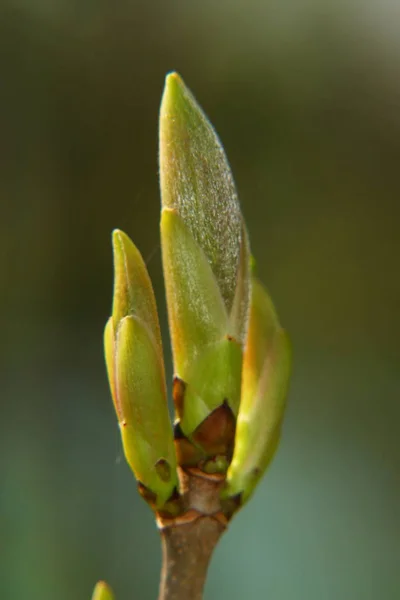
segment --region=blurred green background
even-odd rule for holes
[[[156,599],[160,562],[159,540],[150,511],[137,494],[135,482],[121,456],[121,446],[103,365],[102,330],[110,311],[112,287],[111,229],[119,226],[131,236],[147,260],[156,290],[171,377],[158,237],[159,203],[157,152],[158,110],[166,71],[178,70],[210,117],[223,140],[236,179],[260,275],[269,288],[294,345],[294,371],[284,437],[277,458],[250,504],[237,517],[216,551],[204,598],[294,600],[397,600],[400,596],[400,386],[399,375],[400,27],[400,4],[388,1],[247,0],[221,1],[2,0],[0,7],[0,247],[2,338],[0,353],[1,394],[0,597],[6,600],[89,600],[96,579],[106,578],[120,599]]]

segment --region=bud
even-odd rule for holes
[[[267,292],[251,274],[249,241],[228,162],[216,133],[192,95],[175,72],[167,76],[160,112],[161,245],[174,367],[173,397],[177,416],[173,437],[168,414],[162,344],[154,295],[148,274],[140,253],[126,235],[119,231],[113,233],[115,276],[113,310],[105,330],[105,355],[112,396],[120,427],[125,456],[138,481],[142,495],[161,516],[176,516],[187,509],[187,491],[184,483],[182,496],[177,492],[177,462],[186,479],[191,466],[201,470],[220,485],[226,480],[222,510],[228,518],[248,499],[273,456],[279,440],[290,373],[290,346]]]
[[[181,394],[173,394],[181,431],[209,456],[218,448],[222,451],[225,428],[231,434],[240,399],[243,344],[246,335],[249,299],[249,245],[231,172],[221,144],[212,126],[179,76],[174,72],[167,76],[160,114],[160,170],[162,205],[161,228],[161,243],[175,375],[181,382]],[[212,426],[205,421],[216,411],[220,411]],[[228,439],[223,450],[229,452],[228,446],[234,440]]]
[[[114,263],[115,273],[113,313],[106,326],[105,333],[105,352],[107,368],[112,396],[120,427],[125,456],[137,479],[156,508],[161,508],[170,497],[177,485],[176,462],[172,432],[168,411],[162,346],[154,294],[144,261],[136,247],[123,232],[116,230],[113,234]]]
[[[286,333],[281,327],[272,302],[265,289],[257,279],[253,278],[249,326],[243,364],[241,400],[236,429],[234,455],[227,474],[227,485],[225,496],[241,495],[241,505],[247,500],[254,490],[256,485],[272,459],[279,441],[282,421],[284,413],[290,373],[291,354],[289,341]]]
[[[102,581],[99,581],[96,585],[93,592],[92,599],[93,600],[114,600],[114,595],[111,589],[106,582]]]
[[[215,276],[228,313],[231,309],[235,295],[242,240],[242,217],[234,182],[228,162],[221,143],[212,126],[193,96],[177,73],[172,73],[167,76],[160,111],[160,179],[162,206],[174,209],[179,214],[197,243],[202,249]]]

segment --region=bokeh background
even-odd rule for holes
[[[205,594],[206,599],[343,600],[397,600],[400,596],[400,384],[399,377],[400,25],[400,4],[392,1],[243,0],[225,1],[1,0],[0,8],[0,261],[1,284],[0,597],[6,600],[89,600],[95,580],[105,578],[113,587],[118,599],[156,600],[161,551],[150,511],[137,494],[134,480],[124,462],[103,364],[102,331],[111,307],[112,275],[110,231],[118,226],[130,234],[146,258],[156,291],[163,328],[169,376],[171,369],[158,236],[159,204],[157,153],[158,110],[166,71],[178,70],[207,112],[223,140],[236,179],[260,274],[269,288],[294,346],[294,372],[283,439],[277,458],[250,504],[238,515],[215,553]]]

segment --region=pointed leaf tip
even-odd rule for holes
[[[167,90],[170,92],[176,90],[176,89],[177,88],[173,86],[179,86],[184,87],[184,83],[181,76],[180,76],[178,72],[174,71],[170,71],[172,72],[167,73],[165,80],[165,90],[169,89]]]
[[[92,600],[114,600],[114,595],[109,585],[104,581],[98,581],[93,591]]]
[[[114,292],[112,313],[115,336],[122,318],[135,315],[145,323],[151,332],[161,353],[162,353],[162,345],[155,298],[150,278],[144,261],[138,249],[126,234],[118,229],[114,229],[112,236],[112,241],[114,257]]]

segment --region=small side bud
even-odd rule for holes
[[[224,496],[241,495],[241,504],[247,501],[273,457],[279,441],[282,421],[284,413],[290,375],[291,355],[289,340],[285,331],[281,328],[272,302],[263,286],[253,278],[251,307],[248,336],[245,351],[242,378],[242,393],[236,430],[234,455],[227,474],[227,486]]]
[[[110,587],[107,583],[103,581],[99,581],[96,585],[93,592],[91,600],[115,600],[115,598],[113,593]]]
[[[106,326],[104,337],[106,363],[112,396],[120,428],[125,457],[143,489],[150,493],[143,495],[152,499],[151,505],[159,510],[171,496],[178,484],[172,429],[168,411],[162,345],[154,295],[149,276],[140,252],[123,232],[117,230],[113,234],[113,242],[115,273],[113,313]]]

